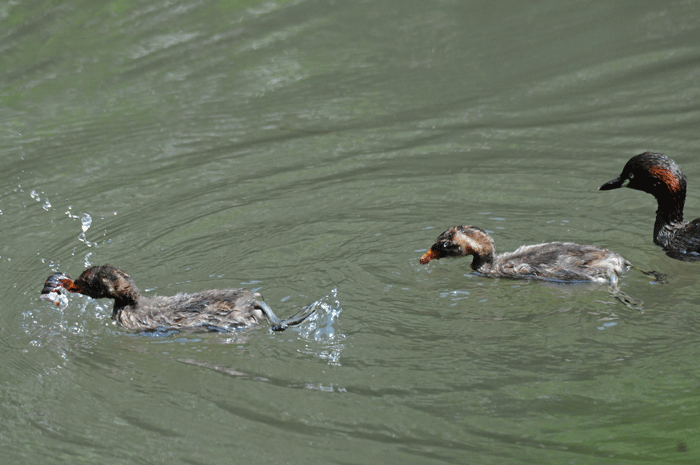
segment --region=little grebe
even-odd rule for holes
[[[592,245],[582,245],[566,242],[555,242],[523,246],[512,252],[496,255],[493,238],[485,231],[473,226],[455,226],[442,233],[430,249],[420,259],[420,264],[426,264],[431,260],[445,257],[474,256],[471,266],[478,273],[493,277],[500,277],[534,279],[568,282],[617,282],[617,276],[626,271],[629,264],[623,257],[607,249]]]
[[[646,152],[630,158],[618,177],[600,186],[599,190],[608,190],[625,187],[643,191],[651,194],[656,198],[658,205],[653,234],[654,243],[662,247],[670,257],[682,260],[695,260],[700,259],[700,218],[690,222],[683,222],[683,212],[686,195],[686,178],[680,168],[674,161],[660,153]]]
[[[62,289],[83,294],[92,298],[111,298],[115,301],[111,318],[129,330],[148,331],[171,329],[198,329],[228,331],[245,326],[259,324],[263,319],[267,319],[275,331],[281,331],[290,326],[300,324],[314,312],[315,306],[307,307],[289,319],[281,320],[275,315],[267,304],[259,300],[260,295],[243,288],[220,290],[211,290],[195,293],[180,293],[174,296],[145,297],[141,295],[132,278],[123,271],[109,265],[91,267],[86,270],[74,281],[63,273],[52,274],[47,280],[41,293],[44,300],[50,300],[51,293],[60,293]]]

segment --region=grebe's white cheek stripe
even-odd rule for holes
[[[630,174],[630,176],[627,180],[626,178],[621,185],[621,187],[628,187],[629,183],[630,185],[631,180],[633,177],[634,176]]]

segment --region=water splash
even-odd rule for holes
[[[50,292],[46,294],[41,294],[40,298],[41,300],[55,304],[57,306],[64,308],[68,305],[68,298],[64,290],[60,292]]]
[[[81,219],[82,227],[82,231],[85,232],[89,229],[92,223],[92,219],[90,215],[86,213],[84,213],[82,218]]]
[[[86,233],[91,226],[92,222],[92,218],[88,213],[84,213],[81,219],[82,231],[77,240],[83,241],[88,247],[96,247],[96,243],[88,241],[86,237]]]
[[[70,210],[72,210],[72,206],[69,206],[67,211],[65,213],[68,217],[73,219],[77,219],[80,218],[76,215],[72,214]]]
[[[36,201],[41,203],[41,194],[45,194],[42,191],[40,195],[36,190],[32,189],[30,192],[30,197]],[[49,211],[49,210],[52,206],[47,196],[44,200],[44,204],[42,207],[44,210]]]
[[[316,308],[316,312],[307,319],[299,328],[301,337],[309,341],[302,352],[326,360],[329,364],[340,366],[340,356],[345,347],[342,343],[346,336],[336,331],[335,327],[338,317],[342,311],[342,307],[338,298],[338,291],[335,287],[330,294],[312,303]]]
[[[61,293],[53,293],[41,295],[40,300],[48,303],[34,306],[22,313],[21,329],[31,338],[28,346],[37,347],[51,347],[60,351],[67,340],[66,335],[71,334],[75,335],[82,334],[92,331],[102,331],[105,324],[110,321],[110,313],[98,304],[94,299],[72,299],[62,290]]]

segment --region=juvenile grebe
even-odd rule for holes
[[[132,278],[123,271],[109,265],[91,267],[86,270],[74,281],[63,273],[52,274],[47,280],[41,293],[42,299],[51,301],[50,295],[55,292],[60,293],[62,289],[83,294],[92,298],[110,298],[115,300],[111,318],[129,330],[150,331],[170,329],[199,329],[229,331],[240,327],[258,324],[266,318],[274,331],[281,331],[290,326],[300,324],[314,312],[315,306],[306,307],[289,319],[281,320],[275,315],[267,304],[259,300],[260,295],[243,288],[220,290],[211,290],[195,293],[180,293],[174,296],[145,297],[141,295]]]
[[[426,264],[431,260],[446,257],[474,256],[471,266],[473,270],[481,274],[493,277],[524,278],[568,282],[608,282],[616,284],[617,276],[626,271],[629,264],[623,257],[607,249],[592,245],[583,245],[567,242],[554,242],[522,246],[513,252],[496,255],[493,238],[485,231],[475,226],[455,226],[442,233],[430,249],[420,259],[420,264]]]
[[[674,161],[660,153],[646,152],[630,158],[618,177],[600,186],[599,190],[607,190],[625,187],[643,191],[651,194],[656,198],[658,205],[654,227],[653,236],[654,243],[662,247],[670,257],[682,260],[700,260],[700,218],[690,222],[683,222],[683,212],[686,195],[686,178],[680,168]]]

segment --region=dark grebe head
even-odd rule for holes
[[[73,285],[80,293],[96,299],[101,298],[111,298],[117,300],[137,300],[138,290],[134,282],[129,275],[117,268],[107,265],[95,266],[86,270],[74,281]]]
[[[426,264],[434,259],[438,260],[445,257],[456,257],[474,255],[475,257],[474,263],[479,263],[482,261],[492,261],[495,251],[494,242],[490,235],[485,231],[477,227],[471,226],[455,226],[442,233],[437,239],[429,251],[424,254],[420,259],[420,264]]]
[[[70,292],[76,292],[96,299],[103,298],[110,298],[115,300],[115,308],[120,308],[129,305],[135,305],[139,297],[139,292],[133,280],[123,271],[109,265],[91,267],[86,270],[74,281],[64,273],[56,273],[48,278],[42,291],[42,295],[46,296],[51,293],[58,292],[63,288]]]
[[[645,152],[630,159],[626,164],[620,176],[600,186],[599,190],[609,190],[622,187],[627,187],[652,194],[657,200],[659,207],[657,214],[662,215],[664,220],[668,222],[674,221],[678,222],[682,221],[684,204],[686,195],[686,178],[680,168],[674,161],[662,154],[651,152]]]

